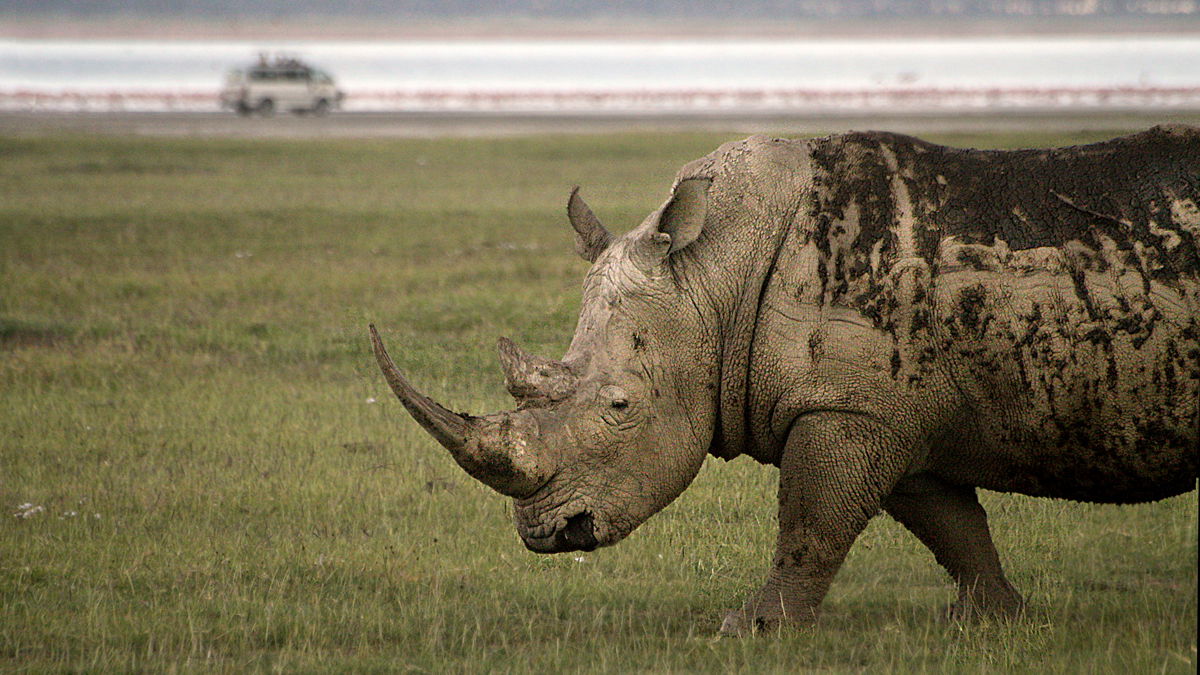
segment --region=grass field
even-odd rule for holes
[[[558,357],[570,339],[585,264],[573,256],[563,208],[570,185],[580,184],[601,218],[619,231],[636,223],[664,197],[676,168],[730,138],[712,133],[457,140],[260,141],[78,137],[0,139],[0,669],[36,671],[539,672],[1196,672],[1197,493],[1150,505],[1119,508],[984,494],[1009,575],[1030,601],[1028,617],[1011,625],[956,625],[938,618],[954,589],[928,553],[893,521],[879,517],[860,539],[834,584],[818,628],[749,639],[714,638],[722,613],[739,605],[764,576],[774,538],[774,471],[745,460],[709,463],[682,498],[613,549],[542,557],[525,551],[512,528],[508,502],[467,477],[403,412],[376,371],[364,333],[368,320],[380,325],[401,368],[431,394],[456,408],[479,413],[508,406],[494,352],[495,337],[507,334],[534,352]],[[933,140],[975,146],[1053,145],[1100,138],[1031,134],[1020,136],[930,136]]]

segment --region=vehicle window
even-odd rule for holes
[[[308,71],[301,69],[288,69],[279,71],[278,76],[281,80],[291,83],[300,83],[308,80],[309,76]]]

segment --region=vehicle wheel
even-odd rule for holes
[[[319,99],[312,108],[312,113],[317,116],[323,116],[329,113],[330,107],[329,102],[325,99]]]
[[[244,101],[240,101],[236,104],[235,109],[236,113],[240,116],[247,116],[253,111],[251,107],[247,105]]]
[[[275,111],[275,105],[273,100],[269,99],[264,99],[259,102],[257,111],[260,115],[266,117],[274,115]]]

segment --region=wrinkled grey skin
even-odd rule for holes
[[[568,208],[579,254],[591,262],[575,337],[562,361],[538,359],[502,339],[501,360],[518,409],[482,418],[453,414],[416,392],[395,369],[372,327],[376,354],[397,396],[470,474],[514,499],[517,531],[528,548],[538,552],[585,550],[617,542],[686,489],[708,454],[727,459],[743,455],[780,467],[779,542],[765,586],[725,619],[723,632],[741,633],[811,620],[853,541],[873,516],[885,510],[925,543],[958,584],[957,616],[1018,613],[1023,600],[1004,577],[975,488],[1111,504],[1150,501],[1190,491],[1196,486],[1200,415],[1200,130],[1184,127],[1162,128],[1092,146],[1011,152],[957,150],[887,133],[859,133],[802,141],[754,138],[724,146],[679,171],[668,203],[623,237],[610,234],[574,192]]]

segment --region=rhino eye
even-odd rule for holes
[[[606,385],[600,390],[599,394],[601,398],[611,409],[622,410],[629,406],[628,394],[621,388],[614,385]]]

